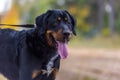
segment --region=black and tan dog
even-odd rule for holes
[[[72,34],[76,35],[75,27],[76,23],[73,17],[65,10],[50,10],[45,13],[41,15],[36,18],[36,27],[30,30],[14,31],[16,30],[8,29],[0,29],[0,73],[6,77],[9,79],[7,80],[55,80],[56,74],[59,69],[60,61],[61,58],[67,58],[68,53],[67,48],[67,44],[70,39]]]

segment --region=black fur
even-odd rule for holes
[[[47,75],[39,74],[36,78],[32,79],[32,72],[37,69],[38,70],[44,69],[46,65],[53,55],[58,54],[57,48],[57,44],[55,47],[51,47],[47,42],[46,36],[45,33],[48,29],[49,30],[57,31],[61,26],[57,25],[57,27],[51,24],[56,21],[53,19],[58,16],[62,16],[66,15],[70,21],[72,23],[65,23],[70,27],[69,30],[73,31],[73,34],[76,34],[75,29],[75,23],[76,23],[72,16],[66,11],[62,10],[50,10],[42,15],[41,15],[36,18],[36,28],[29,30],[17,31],[9,29],[0,29],[0,73],[1,73],[10,80],[55,80],[55,77],[53,71],[47,78]],[[54,68],[58,69],[59,70],[60,59],[60,55],[55,61],[54,64]],[[51,40],[56,44],[53,37]],[[63,23],[60,24],[63,25]],[[65,28],[64,27],[64,26],[61,27]]]

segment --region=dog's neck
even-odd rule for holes
[[[30,51],[31,52],[38,56],[38,57],[42,57],[46,56],[44,57],[51,55],[56,54],[57,50],[57,48],[55,47],[51,47],[48,43],[46,36],[46,34],[40,34],[40,32],[39,32],[35,29],[33,29],[27,33],[26,41]],[[51,53],[53,54],[48,54]]]

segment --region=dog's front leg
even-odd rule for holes
[[[31,76],[31,72],[27,66],[23,67],[22,67],[19,72],[19,80],[32,80]]]
[[[32,76],[31,78],[32,72],[31,65],[29,53],[27,52],[27,48],[26,50],[25,48],[21,50],[19,61],[19,80],[32,80]]]

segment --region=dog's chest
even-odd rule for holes
[[[52,57],[50,59],[47,64],[42,66],[42,69],[35,69],[32,74],[32,77],[33,79],[39,76],[43,76],[41,75],[46,76],[46,78],[50,76],[49,75],[55,70],[54,64],[55,66],[55,61],[59,56],[59,54],[57,54]]]

